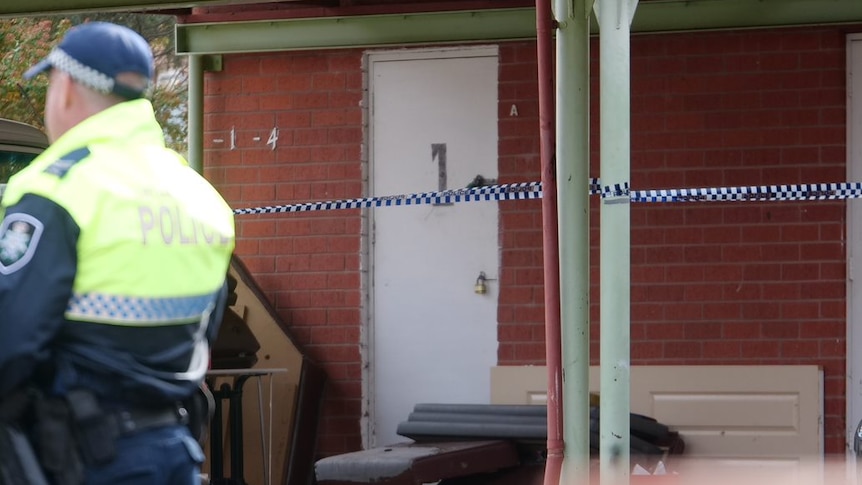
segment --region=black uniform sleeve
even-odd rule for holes
[[[210,347],[218,335],[218,332],[224,317],[224,313],[228,305],[229,286],[227,282],[225,282],[220,289],[217,295],[214,309],[210,315],[210,319],[207,327],[206,338]]]
[[[64,314],[71,295],[77,267],[76,246],[80,230],[66,210],[45,198],[28,193],[16,204],[8,208],[0,225],[0,396],[5,395],[31,378],[36,367],[50,360],[50,343],[59,331],[64,321]]]

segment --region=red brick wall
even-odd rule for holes
[[[670,204],[644,203],[632,204],[632,352],[632,364],[815,364],[824,368],[826,452],[843,452],[845,423],[845,303],[844,202],[741,202],[729,203],[703,202]],[[839,28],[823,28],[633,36],[632,69],[631,181],[633,189],[645,189],[834,182],[845,180],[845,36]],[[503,253],[499,359],[502,364],[544,364],[543,298],[541,288],[542,238],[539,201],[501,204]],[[501,49],[500,172],[505,181],[539,180],[537,97],[534,53],[535,43],[503,45]],[[593,197],[591,216],[591,362],[599,364],[598,205]],[[599,177],[599,138],[598,39],[592,44],[592,144],[591,177]],[[507,118],[511,103],[518,101],[519,119]]]
[[[360,147],[363,140],[361,102],[362,94],[361,51],[329,51],[324,54],[303,52],[260,55],[225,56],[223,73],[208,73],[205,79],[205,174],[217,185],[233,208],[242,208],[363,197]],[[360,448],[361,381],[359,340],[360,330],[360,214],[358,210],[337,210],[268,215],[237,216],[238,241],[236,250],[287,323],[306,354],[322,365],[329,379],[320,428],[319,451],[326,455]],[[280,129],[276,149],[265,144],[273,127]],[[230,128],[236,132],[236,150],[230,150]]]
[[[499,204],[501,253],[500,289],[498,309],[499,337],[498,358],[501,364],[511,365],[545,363],[543,271],[543,246],[541,200],[503,202]],[[535,42],[500,44],[499,105],[499,183],[530,182],[540,181],[539,131],[538,114],[538,90]],[[513,104],[517,110],[517,116],[511,116]]]
[[[635,204],[632,208],[632,362],[650,364],[712,363],[717,364],[816,364],[824,368],[826,452],[843,451],[845,398],[845,303],[844,202],[705,203],[677,204]],[[698,187],[833,182],[845,180],[845,38],[842,30],[829,28],[665,35],[634,37],[632,44],[632,183],[634,188]]]
[[[634,364],[817,364],[825,369],[826,452],[843,451],[845,380],[845,329],[844,202],[767,203],[702,203],[632,205],[632,360]],[[845,177],[845,101],[844,34],[837,28],[799,29],[634,36],[632,42],[632,185],[634,189],[843,181]],[[360,50],[226,56],[224,72],[206,75],[206,172],[236,208],[366,196],[362,191],[362,79]],[[323,364],[330,378],[317,452],[326,455],[360,449],[361,385],[360,213],[354,210],[238,217],[239,252],[310,356]],[[544,364],[541,203],[536,201],[501,202],[501,291],[498,311],[501,364]],[[540,180],[535,42],[501,44],[499,145],[500,183]],[[598,363],[598,204],[592,200],[592,362]],[[592,53],[592,176],[598,177],[598,41],[594,39]],[[273,125],[281,130],[276,151],[264,144]],[[237,131],[237,150],[227,149],[231,126]],[[514,103],[519,116],[508,116]]]

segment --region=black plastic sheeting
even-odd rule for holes
[[[545,406],[521,405],[450,404],[442,403],[423,403],[416,405],[406,421],[399,423],[396,433],[419,442],[469,440],[506,439],[527,442],[539,442],[547,439],[547,410]],[[632,413],[630,417],[630,450],[632,454],[645,455],[663,455],[667,447],[672,447],[674,453],[681,453],[684,445],[678,435],[663,424],[648,416]],[[599,407],[592,407],[590,411],[590,447],[597,453],[599,444]]]

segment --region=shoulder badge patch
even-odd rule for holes
[[[29,214],[21,213],[7,214],[0,225],[0,274],[11,274],[27,264],[32,258],[43,230],[43,223]]]
[[[72,151],[63,156],[44,169],[44,172],[55,175],[60,178],[63,178],[72,167],[79,162],[90,155],[90,150],[86,147]]]

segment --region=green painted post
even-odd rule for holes
[[[188,159],[190,166],[200,173],[203,173],[203,60],[201,55],[190,55],[188,65],[189,72],[188,91]]]
[[[603,192],[600,205],[600,371],[601,378],[600,397],[600,481],[602,485],[628,485],[630,472],[630,234],[630,200],[628,191],[630,179],[630,28],[638,0],[597,0],[595,8],[599,24],[600,56],[600,175]]]
[[[559,239],[560,243],[561,309],[564,384],[563,391],[565,450],[561,482],[565,484],[585,484],[589,479],[589,460],[590,456],[589,435],[589,288],[590,282],[589,259],[589,160],[590,86],[589,55],[590,17],[594,0],[555,0],[554,11],[558,25],[556,41],[557,87],[556,133]]]

